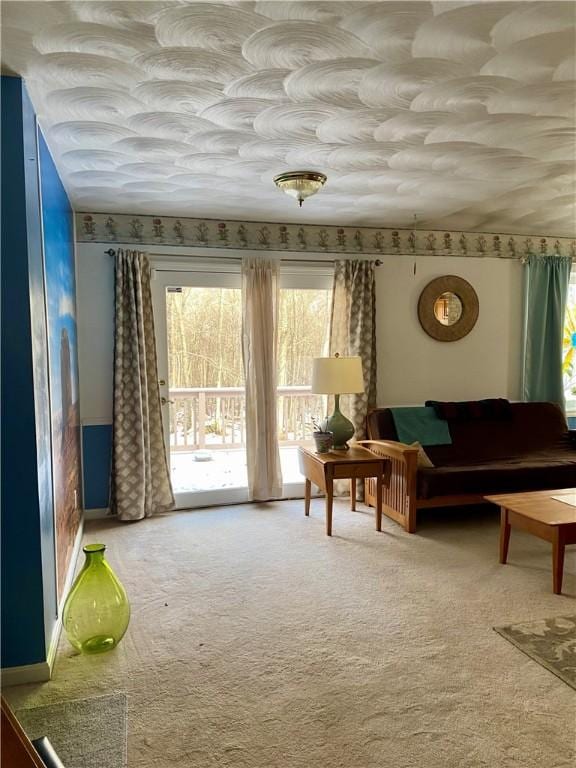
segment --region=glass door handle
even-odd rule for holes
[[[166,397],[162,397],[160,398],[162,406],[163,405],[170,404],[174,404],[174,400],[168,399]]]

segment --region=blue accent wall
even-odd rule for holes
[[[52,246],[67,249],[72,256],[73,274],[72,212],[52,161],[44,157],[42,168],[39,160],[36,116],[21,79],[2,76],[0,83],[1,109],[1,215],[2,219],[1,256],[2,281],[1,290],[1,364],[2,384],[1,475],[2,487],[1,510],[1,588],[2,614],[1,641],[2,667],[18,667],[46,661],[48,648],[57,618],[57,607],[52,439],[50,419],[49,346],[51,336],[47,321],[43,231],[57,232]],[[40,190],[41,176],[46,206],[42,211]],[[57,243],[64,230],[70,232],[66,242]],[[52,284],[65,283],[64,277],[56,277]],[[66,290],[74,297],[74,289],[67,285]]]
[[[2,418],[1,445],[2,514],[1,531],[2,665],[6,667],[36,663],[44,660],[46,651],[38,473],[36,434],[30,283],[28,252],[25,164],[36,160],[26,158],[24,147],[25,120],[23,87],[20,78],[1,77],[1,214],[2,220],[1,253],[2,284],[1,329]]]
[[[85,509],[103,509],[109,507],[110,487],[110,473],[112,442],[112,424],[96,424],[94,425],[84,425],[82,429],[82,461],[84,476],[84,496],[83,500]]]

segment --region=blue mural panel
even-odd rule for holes
[[[52,451],[48,367],[48,342],[46,322],[42,227],[41,219],[36,114],[24,87],[23,89],[24,156],[27,160],[25,164],[27,237],[31,326],[31,341],[33,364],[34,404],[36,427],[36,452],[38,483],[38,505],[42,556],[45,632],[48,644],[57,618],[57,590],[56,579],[54,513],[52,474]]]
[[[43,136],[39,130],[38,141],[43,237],[46,310],[49,347],[49,371],[52,451],[58,594],[62,594],[77,532],[80,524],[80,431],[77,338],[75,299],[76,295],[73,226],[73,218],[70,204]]]

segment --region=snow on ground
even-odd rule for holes
[[[229,450],[211,450],[207,448],[201,450],[186,452],[180,452],[172,451],[170,459],[173,489],[176,493],[214,490],[226,488],[241,488],[247,486],[247,479],[245,451],[241,449]],[[297,447],[281,447],[280,454],[284,484],[303,482],[303,477],[298,469]]]

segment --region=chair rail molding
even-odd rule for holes
[[[299,252],[323,252],[351,254],[414,255],[503,258],[520,259],[533,254],[570,256],[576,259],[576,239],[550,236],[530,236],[514,234],[415,229],[403,229],[287,224],[264,222],[249,222],[146,215],[76,212],[76,237],[78,242],[124,243],[229,249]]]

